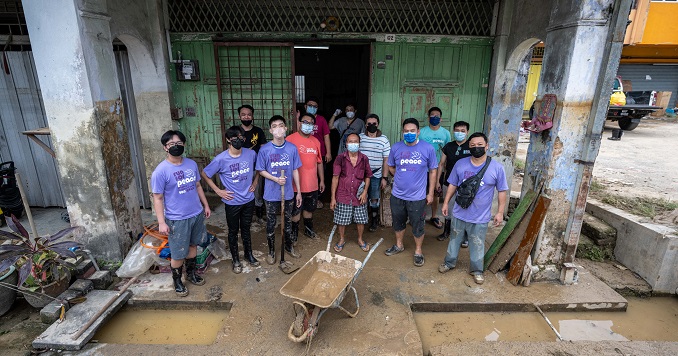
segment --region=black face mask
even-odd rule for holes
[[[184,151],[184,146],[177,145],[170,147],[168,150],[169,154],[173,156],[178,157],[182,155]]]
[[[368,124],[366,130],[370,133],[374,133],[378,131],[377,125],[373,124]]]
[[[232,139],[231,139],[230,143],[234,149],[238,150],[241,149],[245,141],[239,138],[234,138]]]
[[[478,158],[482,157],[486,152],[485,147],[481,147],[472,147],[470,148],[470,152],[473,157]]]
[[[248,127],[251,126],[253,121],[251,120],[241,120],[241,122],[243,125]]]

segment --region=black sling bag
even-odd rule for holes
[[[486,163],[480,171],[475,175],[467,179],[461,183],[457,189],[455,201],[461,208],[466,209],[471,205],[480,186],[483,176],[489,165],[491,161],[491,157],[487,157]]]

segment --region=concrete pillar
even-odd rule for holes
[[[610,52],[611,41],[618,19],[627,19],[630,6],[622,7],[613,0],[557,0],[553,7],[545,41],[547,48],[544,55],[539,95],[555,94],[558,100],[552,129],[539,134],[532,134],[528,153],[523,189],[538,189],[543,183],[544,193],[552,199],[542,232],[537,243],[534,262],[542,267],[537,279],[560,279],[564,282],[571,283],[572,276],[564,266],[573,260],[578,241],[592,167],[597,151],[604,121],[606,102],[609,98],[611,82],[608,63],[619,63],[620,52]],[[621,3],[629,5],[628,0]]]
[[[117,261],[122,259],[141,227],[137,190],[135,186],[128,141],[117,79],[109,22],[105,0],[67,1],[35,0],[23,2],[24,9],[47,117],[51,132],[64,193],[72,225],[85,227],[78,238],[100,259]]]

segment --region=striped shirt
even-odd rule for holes
[[[383,134],[378,137],[370,137],[363,133],[360,133],[360,152],[366,155],[369,159],[370,168],[372,169],[374,178],[381,178],[383,173],[383,160],[389,156],[391,147],[388,138]],[[377,171],[374,171],[379,168],[382,168]]]

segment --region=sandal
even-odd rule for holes
[[[360,245],[359,243],[359,247],[365,252],[369,252],[370,248],[371,247],[369,243],[365,242],[364,241],[363,245]]]
[[[339,253],[340,252],[342,251],[344,246],[346,242],[344,242],[344,243],[340,245],[339,243],[336,243],[334,247],[335,252]]]
[[[436,218],[431,218],[430,221],[437,229],[442,229],[444,225],[443,224],[440,220],[439,218],[435,217]]]

